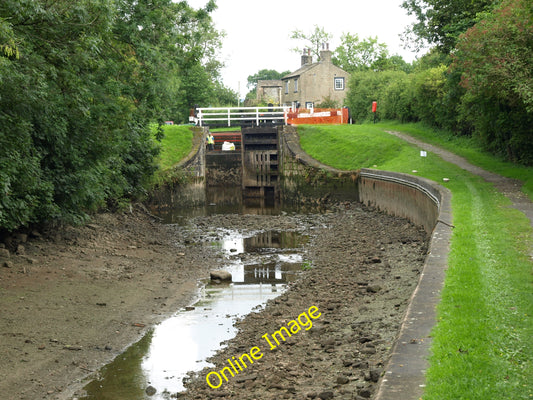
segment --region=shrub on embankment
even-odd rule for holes
[[[423,122],[432,126],[449,130],[458,135],[473,137],[486,149],[510,161],[533,166],[533,53],[533,10],[529,0],[506,0],[501,2],[494,2],[495,8],[479,15],[474,26],[458,37],[454,50],[450,53],[439,53],[436,49],[414,63],[413,72],[393,71],[362,71],[353,73],[350,78],[346,104],[350,108],[354,122],[363,123],[374,118],[371,108],[372,101],[378,101],[377,118],[384,120],[398,120],[404,122]]]
[[[530,223],[524,214],[509,207],[509,201],[489,183],[432,153],[421,158],[419,148],[388,134],[383,130],[396,130],[415,134],[426,139],[432,137],[446,147],[463,148],[463,154],[475,165],[480,159],[485,168],[513,177],[520,176],[528,182],[533,182],[533,169],[505,163],[480,151],[460,138],[459,143],[449,136],[445,140],[421,125],[374,124],[345,126],[300,126],[299,131],[303,150],[324,164],[343,169],[356,169],[375,165],[379,169],[415,174],[441,183],[452,191],[453,232],[445,282],[438,308],[438,321],[432,333],[433,342],[424,400],[457,399],[526,399],[532,397],[530,378],[533,374],[533,325],[530,320],[533,313],[533,294],[531,290],[531,262],[530,255],[532,231]]]
[[[152,127],[152,132],[155,137],[158,131],[163,132],[160,146],[161,151],[156,160],[159,167],[152,178],[151,183],[152,191],[164,188],[171,188],[185,184],[191,178],[185,169],[177,165],[188,156],[193,148],[194,135],[193,128],[189,125],[168,125],[158,126],[154,124]]]
[[[54,221],[73,223],[85,220],[88,213],[103,207],[115,208],[121,204],[144,195],[157,168],[155,160],[158,149],[149,127],[150,122],[167,119],[186,120],[192,104],[206,102],[211,96],[220,65],[213,58],[213,49],[219,47],[220,36],[214,29],[210,15],[216,6],[210,1],[200,10],[194,10],[187,3],[158,0],[149,2],[104,0],[98,1],[31,1],[1,0],[0,5],[0,234],[32,224]]]

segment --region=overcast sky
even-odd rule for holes
[[[416,54],[404,49],[399,36],[414,19],[406,14],[406,10],[400,7],[403,0],[299,0],[270,0],[264,1],[242,0],[216,0],[218,7],[211,15],[217,30],[226,32],[220,55],[226,66],[222,71],[223,83],[236,91],[240,88],[241,99],[248,92],[247,77],[263,69],[273,69],[279,72],[290,70],[294,71],[300,67],[300,54],[290,51],[295,47],[304,47],[304,43],[290,38],[291,33],[295,30],[300,30],[307,34],[313,33],[315,24],[334,36],[330,41],[330,50],[335,50],[340,44],[340,38],[343,33],[358,34],[360,39],[377,36],[379,41],[387,44],[390,54],[400,54],[408,63],[416,58]],[[195,8],[203,7],[208,0],[188,0],[189,5]]]

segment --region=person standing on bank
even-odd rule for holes
[[[214,150],[214,135],[213,137],[212,133],[209,133],[206,139],[207,140],[208,148],[210,151]]]

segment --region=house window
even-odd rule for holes
[[[288,94],[289,92],[289,82],[291,81],[287,80],[285,83],[285,94]]]
[[[294,79],[294,91],[295,93],[298,92],[298,79]]]
[[[334,89],[337,90],[344,90],[345,86],[345,78],[343,77],[338,77],[334,78]]]

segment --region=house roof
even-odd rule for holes
[[[319,61],[311,64],[306,64],[302,66],[302,67],[291,73],[286,75],[281,78],[282,81],[297,77],[323,64],[323,61]],[[343,69],[333,64],[332,65],[333,67],[339,71],[343,72],[341,73],[347,73]]]
[[[281,79],[284,80],[299,76],[304,73],[314,68],[320,64],[319,62],[318,62],[310,64],[306,64],[297,70],[293,72],[282,77]]]

